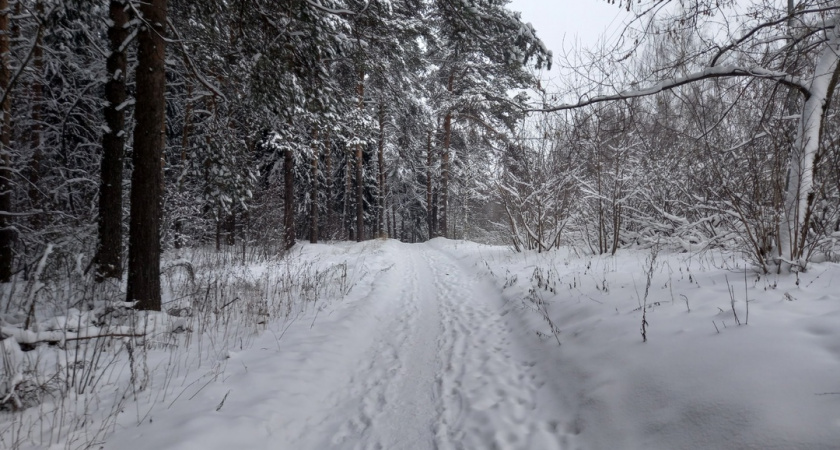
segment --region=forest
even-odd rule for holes
[[[2,112],[3,188],[0,197],[0,280],[29,276],[48,253],[50,270],[80,270],[100,280],[127,278],[128,299],[141,299],[141,308],[159,309],[160,250],[200,245],[235,246],[282,253],[298,240],[361,240],[388,236],[412,243],[438,236],[510,244],[519,249],[548,250],[569,242],[595,253],[615,252],[619,247],[661,242],[695,249],[722,246],[747,252],[762,270],[804,269],[811,258],[833,258],[838,228],[838,140],[831,100],[837,77],[836,3],[831,1],[759,2],[739,6],[738,16],[719,23],[738,2],[647,2],[612,49],[561,55],[562,80],[540,80],[554,59],[531,28],[501,0],[190,1],[110,2],[24,0],[0,3]]]
[[[695,257],[722,273],[707,273],[703,281],[726,284],[726,308],[708,306],[716,335],[749,314],[750,295],[785,285],[784,299],[793,303],[801,277],[814,284],[840,260],[840,108],[835,100],[840,68],[840,0],[580,0],[609,4],[621,18],[620,30],[594,47],[549,48],[506,0],[0,0],[0,370],[0,448],[35,448],[54,444],[87,449],[114,428],[127,403],[148,394],[148,412],[135,417],[137,425],[177,392],[168,383],[221,376],[220,364],[271,332],[277,345],[299,317],[341,329],[340,317],[318,317],[322,310],[340,311],[369,298],[402,298],[406,317],[444,317],[440,330],[475,316],[497,325],[496,310],[465,310],[452,298],[474,303],[472,273],[456,264],[458,248],[506,293],[522,289],[520,302],[540,320],[525,323],[560,346],[566,318],[550,306],[569,299],[606,305],[608,292],[633,285],[643,342],[648,342],[648,292],[659,309],[667,286],[672,306],[684,297],[686,313],[704,309],[675,287],[670,264],[699,288]],[[460,361],[497,363],[498,374],[511,368],[497,354]],[[743,277],[743,311],[727,276]],[[489,342],[517,328],[499,325],[497,337],[483,329],[472,330]],[[112,384],[124,390],[112,397],[83,395]],[[457,350],[458,332],[448,339],[411,333]],[[593,277],[592,263],[604,274],[585,295],[583,281]],[[411,294],[387,291],[389,283],[415,287]],[[611,288],[608,274],[620,272],[617,260],[628,265]],[[426,298],[420,281],[442,293]],[[86,415],[110,401],[95,421]],[[400,337],[410,334],[394,325],[386,330]],[[521,438],[550,429],[551,420]],[[644,262],[632,260],[634,252],[648,252]]]
[[[22,274],[24,280],[48,253],[51,266],[80,267],[100,280],[120,278],[127,271],[127,298],[141,299],[139,307],[159,309],[160,250],[200,245],[258,247],[267,252],[283,252],[301,238],[362,240],[387,235],[415,242],[434,236],[463,236],[471,214],[492,190],[484,176],[496,163],[490,152],[523,118],[522,105],[492,98],[534,83],[529,69],[549,65],[550,56],[533,31],[500,2],[421,1],[197,1],[107,2],[38,0],[0,3],[3,63],[0,82],[3,93],[2,234],[0,238],[0,281]]]

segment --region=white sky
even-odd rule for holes
[[[584,48],[595,46],[603,35],[609,42],[613,42],[623,28],[623,21],[627,14],[625,10],[617,4],[610,4],[605,0],[512,0],[509,5],[510,9],[521,12],[523,22],[529,22],[535,27],[538,35],[555,56],[563,53],[562,48],[570,49],[577,46]],[[557,68],[551,71],[556,73]]]

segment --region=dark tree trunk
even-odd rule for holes
[[[296,241],[295,219],[294,212],[294,160],[291,148],[284,151],[284,162],[283,166],[284,180],[284,249],[289,250],[295,245]]]
[[[127,287],[127,301],[138,301],[136,308],[144,310],[161,310],[160,283],[160,236],[162,177],[161,164],[162,151],[165,144],[165,63],[167,0],[146,0],[139,8],[145,22],[153,27],[142,26],[138,34],[138,65],[136,71],[136,95],[133,158],[134,169],[132,174],[129,243],[129,257]]]
[[[327,213],[326,228],[326,232],[328,235],[328,239],[334,239],[333,233],[336,230],[335,221],[333,179],[332,156],[330,135],[328,130],[325,137],[325,160],[326,170],[325,183],[326,194],[325,202]]]
[[[346,148],[345,153],[346,160],[345,169],[345,186],[342,217],[342,224],[345,230],[345,239],[350,240],[352,239],[352,232],[351,234],[352,226],[350,216],[350,200],[352,189],[353,156],[352,151]]]
[[[384,104],[380,102],[379,115],[379,131],[378,154],[378,167],[379,171],[378,176],[378,209],[377,234],[381,237],[385,237],[385,231],[383,217],[386,213],[385,208],[385,173],[384,150],[384,141],[385,139],[384,124],[385,117],[384,112]]]
[[[313,132],[313,138],[311,168],[310,212],[310,243],[317,244],[319,237],[319,230],[318,226],[319,216],[318,194],[319,176],[319,170],[318,165],[320,156],[319,147],[317,142],[319,134],[316,128]]]
[[[217,211],[217,215],[215,223],[215,248],[216,252],[220,252],[221,248],[222,234],[222,213],[221,208]]]
[[[393,204],[393,200],[391,206],[391,213],[389,223],[389,230],[390,236],[397,237],[396,226],[396,209]]]
[[[103,156],[101,163],[101,180],[99,194],[99,211],[98,224],[99,240],[96,256],[96,281],[102,281],[107,278],[120,278],[122,274],[122,190],[125,123],[123,110],[118,108],[126,99],[125,75],[127,58],[123,44],[129,35],[129,31],[126,27],[128,20],[125,1],[110,0],[110,15],[111,25],[108,31],[111,53],[107,60],[107,82],[105,86],[105,94],[106,104],[104,114],[108,130],[102,137]]]
[[[225,238],[227,246],[234,246],[236,237],[236,212],[232,210],[227,217],[225,223]]]
[[[174,249],[180,249],[184,246],[183,227],[183,223],[184,219],[180,218],[175,220],[174,229]]]
[[[194,107],[193,100],[187,100],[184,116],[184,122],[182,134],[181,151],[180,159],[183,167],[186,164],[188,157],[189,140],[192,129],[192,112]],[[191,99],[193,94],[193,85],[187,82],[187,98]]]
[[[0,213],[11,212],[12,208],[11,201],[11,156],[10,152],[11,132],[11,95],[6,94],[4,100],[0,106],[2,113],[2,123],[0,123]],[[10,18],[9,0],[0,0],[0,57],[3,61],[0,65],[0,91],[5,92],[11,87],[11,61],[9,32]],[[0,214],[0,282],[10,281],[13,255],[12,248],[15,236],[11,226],[10,216]]]
[[[41,214],[35,212],[41,209],[41,194],[38,186],[40,179],[41,164],[43,157],[41,145],[42,119],[41,115],[43,94],[42,76],[44,72],[43,49],[43,27],[39,25],[32,54],[33,62],[34,76],[31,88],[31,122],[30,129],[32,156],[29,164],[28,185],[28,195],[31,207],[35,213],[31,216],[30,223],[33,229],[41,229]],[[37,1],[35,8],[39,20],[43,20],[44,6],[42,1]]]
[[[356,185],[356,228],[355,237],[357,242],[360,242],[364,240],[364,191],[363,168],[363,146],[360,144],[356,144],[356,169],[355,173]]]
[[[363,144],[357,144],[356,147],[356,241],[360,242],[364,240],[364,191],[363,168]],[[357,91],[359,99],[359,111],[363,110],[364,106],[364,70],[360,71],[360,78],[357,87]]]
[[[439,224],[439,189],[434,187],[432,198],[432,220],[436,225]],[[435,237],[442,236],[436,229]]]
[[[433,200],[432,177],[432,164],[433,160],[432,149],[432,132],[429,131],[427,139],[426,180],[426,195],[427,217],[427,223],[429,235],[429,239],[434,238],[436,234],[434,217],[433,212]]]
[[[448,229],[447,219],[448,201],[448,190],[450,171],[450,154],[449,154],[451,135],[451,113],[447,113],[444,122],[444,136],[443,149],[441,157],[441,185],[440,189],[441,195],[441,201],[439,206],[440,224],[440,229],[444,237],[447,237]]]
[[[447,217],[448,207],[448,189],[450,174],[450,154],[451,134],[452,112],[451,110],[446,113],[444,121],[443,151],[441,157],[441,176],[442,176],[440,213],[440,227],[444,237],[447,237],[448,231]],[[454,73],[450,75],[447,88],[450,95],[453,93]]]

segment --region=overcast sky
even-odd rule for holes
[[[602,36],[606,35],[608,43],[617,37],[617,33],[621,31],[623,20],[627,13],[616,4],[610,4],[605,0],[512,0],[508,8],[522,13],[522,21],[531,23],[537,31],[538,35],[552,52],[556,55],[561,54],[565,41],[565,46],[568,50],[577,44],[584,48],[594,46]]]

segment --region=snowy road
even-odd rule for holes
[[[539,364],[517,345],[513,330],[506,323],[501,294],[447,254],[428,244],[403,244],[393,240],[366,243],[364,261],[351,268],[357,284],[352,295],[311,317],[298,318],[282,332],[265,332],[251,349],[233,353],[225,360],[224,376],[185,401],[174,402],[166,408],[154,407],[143,424],[119,427],[104,448],[128,448],[185,449],[264,449],[325,450],[525,449],[542,450],[569,448],[569,435],[556,417],[559,412],[550,383],[541,374]],[[192,392],[187,385],[184,398]]]
[[[376,341],[363,358],[350,384],[340,391],[347,391],[346,403],[358,404],[357,412],[349,417],[325,448],[384,449],[467,449],[490,448],[554,449],[562,447],[556,423],[536,416],[539,386],[533,371],[534,362],[517,359],[511,345],[511,335],[497,308],[500,301],[497,294],[443,253],[424,245],[399,245],[399,257],[392,270],[384,274],[380,289],[371,293],[376,301],[386,303],[378,328]]]
[[[409,245],[392,240],[300,246],[300,256],[291,265],[330,274],[321,278],[331,294],[268,324],[250,345],[209,335],[186,354],[159,349],[148,366],[151,380],[140,399],[121,409],[114,432],[103,440],[104,450],[240,449],[310,450],[647,449],[749,448],[774,449],[836,449],[840,430],[836,376],[840,362],[836,284],[840,267],[835,262],[793,278],[752,275],[744,289],[752,304],[749,326],[734,326],[730,286],[732,260],[719,267],[722,256],[666,255],[651,285],[648,314],[652,339],[640,342],[637,280],[645,278],[646,251],[626,251],[617,256],[581,257],[565,251],[542,255],[437,238],[428,243]],[[558,347],[542,318],[526,301],[532,294],[543,296],[562,334],[563,346]],[[546,277],[541,292],[534,291],[537,276]],[[107,407],[109,396],[93,397]],[[184,371],[199,359],[200,369]]]

